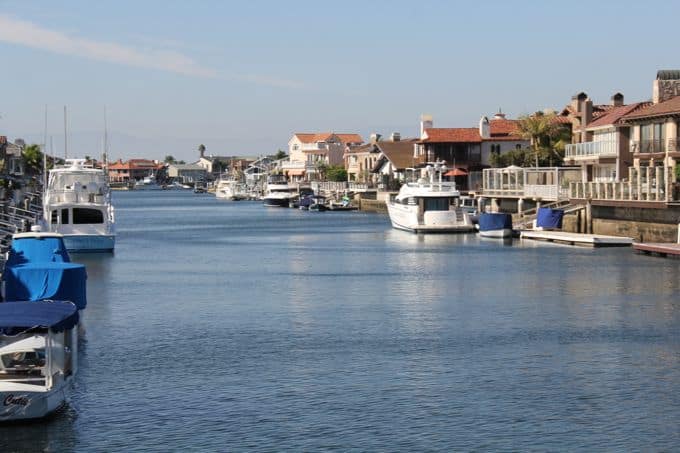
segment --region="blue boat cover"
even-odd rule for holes
[[[31,237],[29,238],[23,238],[13,239],[9,253],[7,264],[9,266],[28,263],[47,262],[62,262],[69,263],[70,259],[62,238],[60,237]]]
[[[34,303],[18,302],[10,302],[0,303],[0,334],[7,335],[14,335],[30,328],[50,328],[55,331],[59,332],[64,330],[73,328],[79,321],[79,316],[77,307],[72,302],[58,301],[43,301]]]
[[[537,214],[537,218],[536,225],[537,227],[553,229],[561,229],[564,211],[559,209],[543,208],[539,208]]]
[[[38,262],[11,266],[7,265],[3,277],[5,284],[5,300],[26,301],[38,301],[46,299],[72,301],[79,309],[83,309],[87,306],[86,291],[86,282],[87,276],[85,266],[80,264],[59,262]]]
[[[506,229],[513,229],[512,219],[512,215],[505,213],[481,213],[478,220],[479,226],[480,231],[490,231]]]

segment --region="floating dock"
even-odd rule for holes
[[[528,239],[559,243],[576,246],[595,247],[604,247],[631,246],[633,243],[633,238],[592,234],[587,234],[573,233],[558,231],[548,231],[526,230],[521,232],[520,238],[524,239]]]
[[[654,254],[663,257],[671,256],[676,257],[680,257],[680,244],[668,243],[633,243],[633,249],[637,252],[647,254]]]

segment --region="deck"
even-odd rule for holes
[[[633,242],[632,238],[591,234],[583,234],[558,231],[544,231],[526,230],[521,232],[520,238],[524,239],[539,240],[577,246],[594,247],[604,247],[631,246]]]
[[[637,252],[647,254],[654,254],[663,257],[672,256],[676,257],[680,257],[680,244],[668,243],[633,243],[633,249]]]

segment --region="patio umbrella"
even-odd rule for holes
[[[450,177],[451,176],[465,176],[469,174],[466,170],[459,168],[455,168],[451,170],[444,174],[444,176]]]

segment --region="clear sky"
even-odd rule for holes
[[[476,125],[480,115],[491,115],[500,108],[512,117],[546,108],[562,108],[574,93],[585,90],[596,103],[606,103],[614,92],[621,91],[629,102],[649,99],[656,70],[680,68],[676,43],[680,2],[586,1],[300,1],[74,0],[0,0],[0,91],[0,134],[42,142],[44,110],[48,105],[48,135],[54,138],[54,153],[63,153],[63,105],[68,105],[69,156],[100,155],[106,106],[112,158],[146,157],[161,158],[169,153],[180,159],[195,160],[197,144],[204,143],[210,155],[260,155],[285,149],[292,132],[323,131],[370,133],[416,135],[420,113],[433,114],[435,127],[468,127]]]

